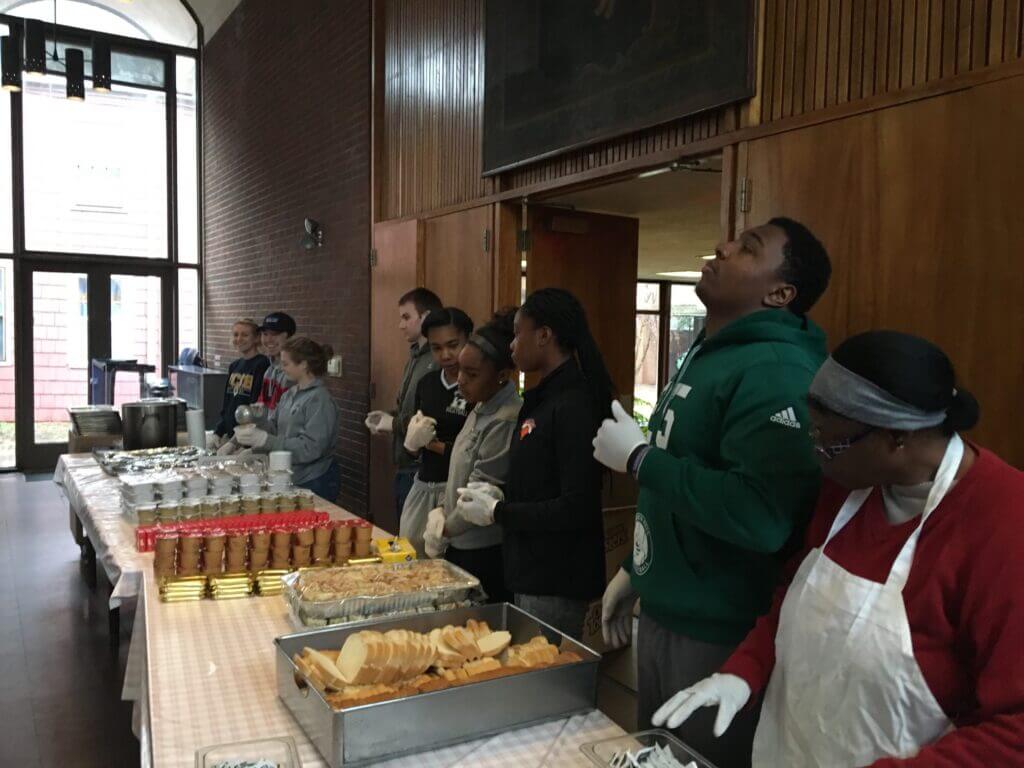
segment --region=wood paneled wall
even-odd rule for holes
[[[758,0],[757,95],[747,105],[708,112],[570,152],[486,179],[480,176],[484,53],[482,0],[376,0],[375,14],[383,66],[383,94],[377,130],[379,220],[406,217],[470,202],[492,194],[557,184],[574,175],[678,149],[681,157],[694,143],[725,136],[737,127],[774,121],[903,90],[945,78],[1023,58],[1024,0]]]
[[[380,0],[374,5],[378,37],[383,36],[383,125],[376,128],[379,188],[380,221],[478,199],[493,192],[494,180],[481,178],[482,109],[484,88],[483,0]]]
[[[833,346],[850,335],[873,329],[895,329],[923,336],[942,346],[954,363],[961,385],[975,394],[982,407],[982,420],[972,437],[1018,467],[1024,467],[1024,444],[1018,408],[1024,381],[1024,314],[1020,307],[1024,286],[1018,245],[1024,238],[1017,168],[1024,167],[1024,76],[756,140],[743,148],[741,171],[754,181],[753,207],[737,224],[742,227],[782,213],[803,220],[827,245],[834,265],[832,284],[812,314],[824,327]]]
[[[911,87],[1020,58],[1022,54],[1022,21],[1024,17],[1024,0],[763,0],[762,51],[759,96],[745,115],[745,122],[768,122]]]

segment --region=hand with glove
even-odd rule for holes
[[[216,451],[216,456],[227,456],[235,454],[239,449],[239,444],[233,439],[229,439],[224,441]]]
[[[443,507],[437,507],[429,512],[424,533],[424,549],[429,558],[435,559],[442,556],[446,548],[444,534],[446,519]]]
[[[375,410],[369,412],[364,423],[367,428],[372,435],[385,434],[390,434],[393,430],[393,416],[383,411]]]
[[[206,450],[216,451],[227,441],[228,437],[219,435],[214,432],[206,434]]]
[[[713,729],[714,737],[721,737],[731,724],[737,712],[745,706],[751,695],[751,687],[741,678],[734,675],[716,673],[692,686],[677,693],[657,710],[652,719],[652,726],[657,727],[677,728],[689,718],[698,708],[717,705],[719,709]]]
[[[457,489],[459,496],[456,512],[468,522],[480,527],[487,526],[493,524],[495,509],[499,501],[504,499],[503,493],[500,488],[489,483],[481,482],[472,482],[466,487]]]
[[[404,443],[405,450],[416,455],[436,438],[436,419],[424,415],[420,410],[410,420]]]
[[[648,443],[647,439],[631,415],[626,412],[619,401],[615,400],[611,405],[613,418],[605,419],[593,441],[595,459],[606,466],[618,472],[627,472],[629,459],[635,449]]]
[[[234,441],[240,445],[251,448],[260,448],[264,446],[269,438],[269,433],[264,430],[258,428],[252,424],[237,426],[234,433]]]
[[[611,649],[623,647],[629,643],[632,632],[634,608],[638,594],[632,589],[630,574],[624,569],[620,568],[607,587],[602,598],[602,634],[605,642]]]

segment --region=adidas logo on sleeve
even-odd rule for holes
[[[770,421],[784,426],[796,429],[802,429],[802,426],[797,417],[792,407],[789,407],[771,416]]]

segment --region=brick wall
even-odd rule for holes
[[[267,0],[244,0],[205,48],[203,82],[205,162],[205,354],[220,355],[224,366],[231,358],[230,325],[237,316],[259,317],[272,310],[285,310],[296,318],[300,332],[332,345],[344,358],[344,378],[330,380],[330,390],[343,410],[337,452],[342,469],[341,503],[355,513],[366,510],[368,444],[363,422],[368,405],[370,94],[370,10],[368,0],[304,0],[299,4]],[[325,246],[312,252],[299,249],[303,220],[307,215],[323,225]]]

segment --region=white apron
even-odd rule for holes
[[[853,518],[873,489],[852,492],[838,514],[824,545],[808,554],[794,578],[783,601],[776,640],[776,662],[767,690],[754,742],[752,762],[755,768],[860,768],[884,757],[910,758],[953,726],[930,691],[913,654],[910,629],[902,596],[922,528],[953,483],[964,453],[963,443],[956,434],[950,440],[919,523],[902,548],[884,585],[847,572],[824,554],[829,541]]]

